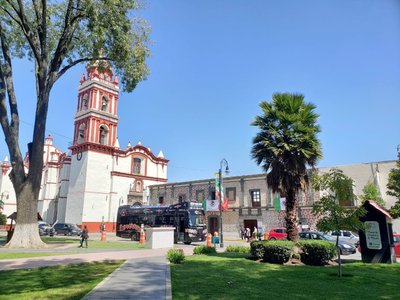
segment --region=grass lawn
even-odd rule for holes
[[[297,265],[290,266],[262,263],[246,259],[244,254],[225,253],[211,256],[199,255],[186,258],[185,264],[177,265],[171,264],[172,291],[174,300],[183,299],[187,300],[196,299],[308,299],[400,299],[399,289],[400,264],[373,264],[353,263],[344,265],[342,278],[337,277],[337,266],[316,267]]]
[[[0,300],[29,299],[80,299],[123,263],[121,259],[120,261],[113,261],[98,263],[93,263],[74,265],[51,267],[39,268],[23,270],[0,271],[1,287]]]
[[[88,248],[78,248],[80,239],[79,237],[75,238],[57,237],[41,237],[43,241],[49,245],[55,246],[55,248],[48,248],[37,250],[33,250],[27,249],[23,250],[19,249],[14,252],[8,251],[0,252],[0,259],[11,259],[35,257],[76,254],[84,253],[88,253],[92,250],[125,250],[146,249],[146,246],[138,243],[133,242],[129,240],[123,241],[108,241],[90,240],[89,238],[88,244]],[[62,245],[70,246],[64,249],[59,249]],[[0,248],[1,250],[1,243]]]

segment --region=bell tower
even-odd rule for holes
[[[71,163],[67,199],[65,207],[65,222],[77,224],[88,224],[107,219],[109,215],[111,200],[113,193],[113,183],[111,173],[115,164],[115,152],[118,151],[117,133],[118,117],[117,113],[119,88],[117,78],[113,73],[111,66],[105,61],[90,63],[86,68],[88,73],[81,76],[78,92],[77,111],[74,118],[74,135],[73,143],[70,147],[71,153]]]
[[[110,148],[114,148],[117,137],[117,130],[118,118],[117,114],[118,94],[119,90],[117,77],[113,75],[111,66],[103,61],[101,67],[99,62],[95,62],[87,65],[87,77],[83,74],[80,80],[80,85],[78,91],[78,102],[74,125],[74,135],[73,146],[70,147],[74,156],[92,149],[103,152]]]

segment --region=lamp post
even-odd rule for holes
[[[398,158],[400,161],[400,143],[397,147],[397,152]]]
[[[220,248],[222,248],[224,247],[223,240],[223,235],[222,216],[222,208],[223,196],[222,187],[223,189],[222,182],[222,168],[224,164],[225,166],[225,174],[229,174],[229,168],[227,160],[224,158],[223,158],[220,163],[219,174],[219,184],[218,182],[219,188],[219,198],[220,202],[219,209],[220,217],[219,228],[220,244]]]

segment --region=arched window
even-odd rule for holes
[[[86,94],[83,96],[82,103],[82,110],[87,110],[88,108],[88,94]]]
[[[107,111],[108,113],[109,109],[109,102],[110,102],[108,97],[107,96],[103,96],[102,99],[101,107],[101,111]]]
[[[80,144],[84,142],[85,140],[85,132],[86,126],[85,124],[81,124],[79,127],[78,132],[78,138],[77,143]]]
[[[138,181],[136,183],[136,192],[141,192],[141,183],[142,182]]]
[[[103,145],[107,145],[108,143],[108,135],[109,131],[107,126],[106,125],[102,125],[100,126],[99,139],[99,143]]]
[[[133,173],[137,174],[141,174],[141,159],[139,158],[134,158],[134,160]]]

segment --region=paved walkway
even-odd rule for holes
[[[82,299],[88,300],[99,299],[126,299],[147,300],[172,299],[171,287],[170,270],[169,263],[166,258],[167,249],[147,249],[145,250],[138,250],[95,252],[58,256],[36,257],[32,258],[0,260],[0,270],[25,269],[61,265],[83,263],[119,259],[126,259],[127,261],[105,279]],[[192,255],[194,246],[180,245],[178,247],[184,250],[185,255]]]

